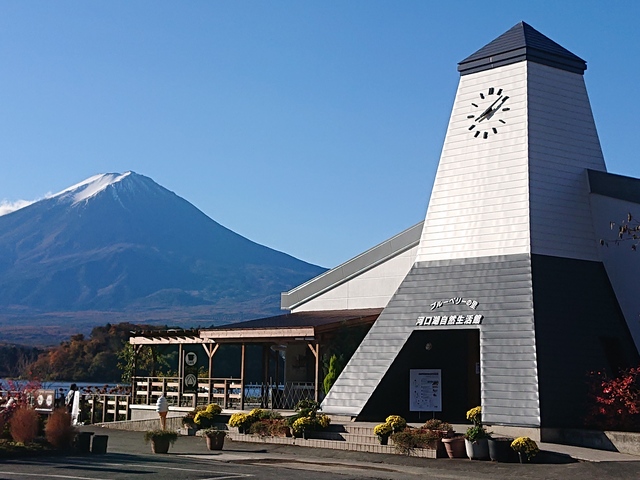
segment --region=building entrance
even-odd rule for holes
[[[411,422],[422,422],[434,417],[452,423],[466,423],[465,415],[467,410],[480,404],[480,363],[479,330],[475,329],[437,330],[415,330],[378,386],[374,394],[364,408],[358,419],[376,421],[390,414],[399,414]],[[412,369],[437,369],[441,371],[441,386],[442,412],[418,412],[410,410],[410,373]]]

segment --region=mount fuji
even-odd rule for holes
[[[60,192],[0,217],[0,336],[34,336],[36,332],[15,331],[21,325],[39,330],[60,331],[121,320],[178,325],[188,327],[223,323],[279,313],[279,294],[323,272],[322,268],[253,242],[220,225],[187,201],[142,175],[128,172],[97,175]]]

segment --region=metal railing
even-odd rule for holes
[[[293,410],[298,403],[302,400],[314,400],[315,396],[315,384],[312,382],[288,382],[279,384],[271,383],[254,383],[245,385],[245,406],[262,408],[276,410]]]
[[[80,409],[78,418],[78,422],[83,423],[91,423],[108,422],[122,420],[128,420],[130,417],[129,407],[131,396],[127,394],[80,393]],[[13,391],[0,390],[0,411],[10,398],[17,400],[20,399],[30,406],[35,406],[35,392]],[[64,396],[56,391],[53,408],[64,408]]]
[[[164,395],[170,405],[188,407],[193,407],[216,403],[222,407],[228,409],[233,408],[240,409],[243,399],[242,384],[240,379],[235,378],[198,378],[198,393],[184,393],[180,391],[180,377],[136,377],[134,381],[133,404],[154,405],[159,397]],[[298,402],[306,399],[313,400],[315,395],[315,384],[311,382],[298,382],[274,383],[253,383],[244,385],[244,406],[274,409],[293,409]]]

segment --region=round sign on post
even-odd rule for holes
[[[185,361],[186,365],[191,366],[192,366],[196,365],[197,361],[197,357],[196,353],[192,352],[187,352],[185,355]]]
[[[184,364],[185,362],[183,377],[183,393],[198,393],[198,377],[197,356],[195,352],[186,352],[184,356]]]
[[[185,386],[188,387],[192,388],[197,386],[197,379],[196,375],[192,374],[189,374],[185,376]]]

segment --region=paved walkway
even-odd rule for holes
[[[206,450],[205,442],[201,438],[185,437],[172,447],[176,453],[193,453],[194,445],[200,458],[204,452],[221,461],[241,461],[246,459],[271,458],[275,457],[283,460],[282,456],[294,452],[298,453],[302,450],[323,450],[325,449],[307,448],[298,446],[274,445],[267,442],[259,443],[233,442],[233,452],[224,450],[220,453],[212,453]],[[542,458],[550,463],[563,463],[563,458],[591,462],[640,462],[640,457],[621,453],[549,443],[539,443]],[[118,430],[93,426],[82,426],[81,430],[109,436],[109,452],[113,452],[137,454],[148,454],[151,446],[144,444],[142,432]],[[376,454],[355,452],[345,452],[337,450],[326,450],[322,452],[314,452],[314,456],[326,456],[335,459],[342,457],[357,460],[359,455],[369,463]],[[394,462],[393,457],[398,457],[399,461],[406,462],[406,456],[396,455],[379,455],[386,462]],[[267,445],[269,451],[265,452]],[[188,441],[188,448],[185,441]]]

